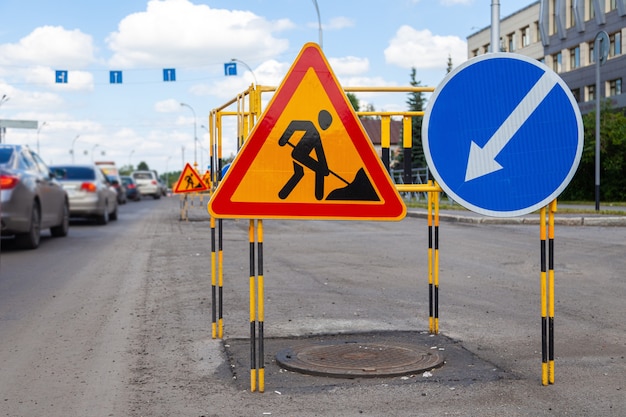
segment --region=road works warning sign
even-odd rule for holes
[[[345,220],[399,220],[405,217],[406,208],[349,102],[318,45],[310,43],[304,46],[252,132],[209,202],[209,211],[212,216],[222,218],[340,219]]]
[[[195,171],[189,163],[187,163],[177,183],[175,184],[173,192],[176,193],[182,193],[199,192],[208,190],[208,188],[204,181],[200,178],[199,174]]]

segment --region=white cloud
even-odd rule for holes
[[[360,58],[352,56],[340,58],[329,58],[329,63],[334,72],[339,76],[342,75],[354,75],[366,73],[369,69],[370,64],[368,58]]]
[[[474,0],[440,0],[441,4],[445,6],[464,5],[470,5],[472,4]]]
[[[155,103],[154,108],[156,112],[161,113],[170,113],[175,112],[180,110],[180,101],[173,99],[163,100]]]
[[[336,17],[331,19],[327,24],[323,24],[322,26],[324,30],[337,30],[354,26],[354,22],[352,19],[345,17]]]
[[[43,26],[36,29],[16,43],[0,45],[0,63],[15,65],[35,64],[58,67],[59,69],[78,68],[85,67],[95,61],[93,40],[91,36],[83,33],[79,30],[67,30],[58,26]]]
[[[111,33],[107,39],[107,44],[114,54],[110,61],[111,66],[123,68],[145,66],[170,65],[174,63],[179,66],[195,66],[222,61],[234,57],[271,57],[283,52],[289,47],[287,39],[274,38],[273,34],[295,27],[289,20],[268,21],[248,11],[213,9],[206,5],[195,5],[187,0],[150,0],[145,12],[131,14],[121,21],[116,32]]]
[[[386,62],[397,65],[403,68],[433,69],[446,67],[449,55],[451,56],[454,66],[458,65],[467,59],[467,46],[464,40],[456,36],[443,36],[435,35],[427,29],[421,30],[417,30],[409,26],[404,25],[398,29],[395,36],[390,42],[389,46],[384,51]]]

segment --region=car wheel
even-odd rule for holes
[[[109,221],[108,203],[105,203],[104,213],[97,218],[97,223],[101,225],[106,225]]]
[[[161,194],[159,193],[155,193],[153,196],[154,199],[156,200],[161,198]]]
[[[50,230],[53,237],[64,237],[68,235],[69,227],[69,209],[68,204],[66,201],[63,206],[62,220],[60,224],[51,228]]]
[[[32,209],[30,230],[26,233],[16,235],[16,242],[19,247],[26,249],[36,249],[39,245],[40,241],[41,225],[41,220],[39,208],[38,204],[35,202]]]
[[[110,217],[109,215],[110,220],[115,221],[118,219],[118,206],[116,206],[114,211],[111,214],[110,212]]]

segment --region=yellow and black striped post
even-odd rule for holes
[[[214,340],[217,336],[216,313],[216,258],[215,235],[215,220],[212,216],[210,220],[211,236],[211,272],[212,294],[212,337]]]
[[[438,191],[433,193],[434,199],[434,248],[433,271],[434,293],[434,334],[439,334],[439,199],[440,195]]]
[[[257,228],[254,220],[250,220],[249,227],[250,263],[250,279],[249,283],[250,299],[250,362],[251,360],[250,372],[251,392],[255,392],[258,388],[259,392],[263,393],[265,388],[264,377],[264,290],[263,263],[263,225],[262,220],[257,220]],[[258,256],[258,277],[255,271],[255,229],[257,229],[257,241],[256,249]],[[258,339],[257,336],[257,318],[258,320]],[[257,359],[257,351],[258,353],[258,362]]]
[[[542,207],[540,210],[540,266],[541,308],[541,324],[542,334],[541,338],[542,350],[542,385],[548,385],[549,381],[548,374],[548,337],[547,314],[547,294],[546,263],[546,208]]]
[[[554,319],[555,311],[554,288],[555,283],[554,278],[554,216],[557,209],[557,202],[555,198],[549,205],[548,222],[548,330],[549,334],[548,343],[548,384],[554,384]]]
[[[221,339],[223,338],[223,274],[223,229],[222,231],[223,224],[223,220],[219,218],[218,223],[218,300],[219,304],[218,313],[218,338]]]
[[[434,322],[433,293],[434,293],[433,286],[433,199],[434,191],[427,191],[427,213],[428,235],[428,283],[429,305],[429,333],[434,333]],[[432,185],[432,181],[429,181],[429,185]]]
[[[249,294],[250,333],[250,388],[251,392],[255,392],[257,387],[256,386],[257,377],[256,372],[256,302],[255,279],[255,231],[254,220],[249,220],[249,239],[250,261]]]
[[[258,220],[257,240],[258,274],[257,292],[258,304],[258,374],[259,392],[263,393],[265,388],[264,379],[264,286],[263,263],[263,220]]]
[[[388,172],[390,171],[390,124],[391,120],[390,116],[383,116],[381,119],[381,156],[383,164]]]

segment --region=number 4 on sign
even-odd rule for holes
[[[184,193],[205,191],[208,190],[208,187],[198,174],[191,166],[189,163],[187,163],[174,189],[174,193]]]

